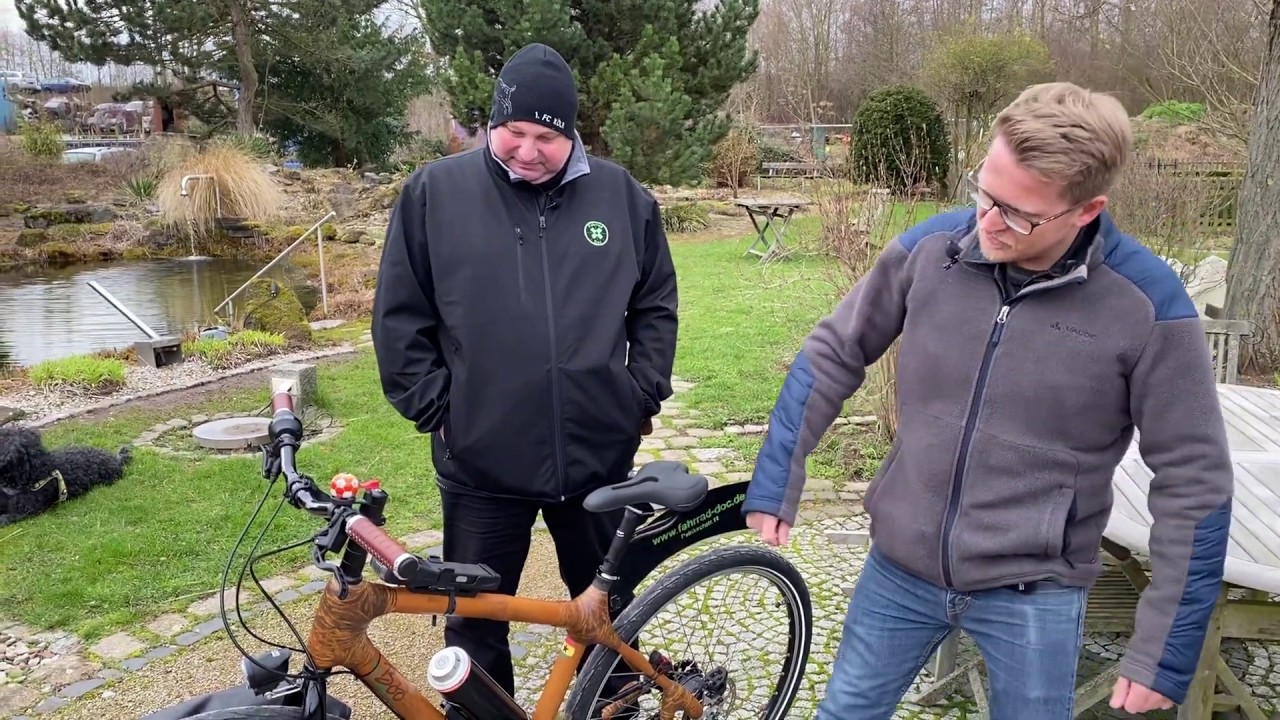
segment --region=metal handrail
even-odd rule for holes
[[[241,293],[251,284],[259,278],[302,243],[311,233],[316,232],[320,243],[324,242],[320,227],[330,219],[336,217],[336,211],[331,211],[300,236],[297,240],[261,269],[214,309],[215,314]],[[323,252],[321,249],[321,260],[320,265],[322,293],[325,297],[325,312],[327,316],[327,296]]]

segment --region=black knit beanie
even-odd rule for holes
[[[545,44],[533,43],[520,49],[505,64],[496,82],[489,125],[495,126],[511,121],[529,121],[545,126],[573,139],[578,103],[578,95],[571,69],[559,53]]]

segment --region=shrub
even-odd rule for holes
[[[62,131],[58,124],[44,121],[36,122],[22,122],[19,131],[19,144],[23,151],[34,157],[45,160],[59,159],[65,148]]]
[[[123,192],[133,201],[139,203],[144,203],[152,199],[156,194],[160,180],[156,176],[149,174],[140,174],[126,179],[122,185]]]
[[[761,163],[759,142],[754,128],[743,125],[735,125],[714,148],[707,169],[707,173],[717,186],[726,186],[732,188],[736,198],[738,189],[747,185],[751,174],[759,169]]]
[[[692,232],[706,228],[709,224],[707,208],[695,202],[683,202],[660,207],[664,230],[668,233],[683,233]]]
[[[1159,120],[1178,125],[1198,123],[1204,116],[1206,111],[1205,105],[1201,103],[1167,100],[1149,105],[1139,116],[1145,120]]]
[[[766,163],[793,162],[801,162],[802,160],[798,153],[785,146],[772,142],[764,141],[759,144],[759,160],[761,164]]]
[[[28,371],[28,378],[33,386],[48,390],[77,391],[92,394],[105,394],[124,386],[126,379],[125,362],[118,358],[109,358],[82,355],[48,360],[31,367]]]
[[[923,184],[935,186],[944,181],[950,169],[950,142],[942,115],[936,104],[921,89],[904,85],[893,85],[874,92],[864,101],[853,119],[853,146],[850,157],[853,175],[859,182],[871,183],[900,193]]]
[[[211,367],[217,370],[228,369],[260,358],[277,354],[284,350],[287,343],[283,335],[255,330],[245,330],[229,336],[225,339],[199,338],[183,343],[183,355],[200,358]]]
[[[157,193],[157,200],[165,223],[171,227],[184,228],[198,235],[212,235],[218,217],[239,217],[251,222],[264,222],[278,215],[283,199],[281,189],[257,161],[230,143],[214,144],[177,165],[164,176]],[[214,179],[194,179],[188,185],[189,198],[181,195],[181,180],[186,175],[213,175]]]

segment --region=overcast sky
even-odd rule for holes
[[[21,30],[24,26],[18,17],[15,9],[14,0],[0,0],[0,29],[13,30]]]

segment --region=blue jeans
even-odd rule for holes
[[[852,597],[827,692],[814,720],[888,720],[919,672],[953,626],[963,629],[975,642],[986,661],[991,720],[1072,720],[1077,664],[1080,653],[1087,592],[1083,589],[1043,583],[1028,592],[998,589],[969,593],[951,592],[908,573],[872,548]]]

